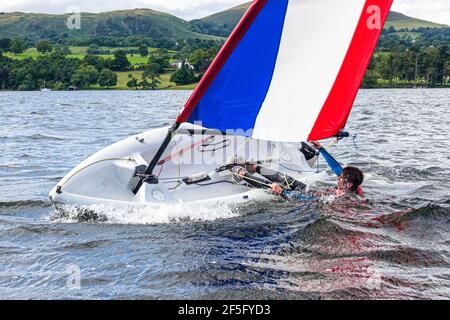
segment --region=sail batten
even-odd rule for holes
[[[323,139],[335,135],[345,126],[358,90],[393,0],[255,0],[226,43],[185,106],[177,121],[200,122],[203,126],[221,131],[236,130],[249,137],[266,140],[292,142]]]

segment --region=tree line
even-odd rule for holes
[[[31,44],[25,39],[18,38],[10,39],[0,39],[0,89],[21,90],[35,90],[45,86],[58,90],[63,90],[72,86],[80,88],[88,88],[94,85],[106,88],[116,86],[118,78],[117,72],[142,71],[139,77],[132,73],[128,75],[127,87],[134,89],[156,89],[161,82],[161,74],[173,71],[170,81],[180,85],[192,84],[199,81],[217,54],[222,44],[218,42],[192,39],[176,43],[177,51],[170,51],[164,48],[152,49],[143,43],[137,47],[122,49],[101,48],[98,44],[91,44],[82,60],[66,56],[71,53],[69,47],[43,40],[32,45],[42,54],[33,59],[29,58],[21,60],[7,57],[1,53],[9,52],[16,55],[25,51]],[[395,35],[396,31],[391,28],[384,31],[367,71],[362,86],[366,88],[410,86],[436,87],[449,85],[450,71],[450,55],[448,47],[450,36],[448,29],[423,29],[418,37],[414,38],[410,36],[401,37]],[[126,54],[137,54],[147,58],[147,63],[133,66],[128,59]],[[182,65],[176,69],[170,61],[176,61]],[[112,58],[103,58],[100,54],[112,54]],[[423,38],[421,34],[428,34]],[[406,34],[410,31],[405,29]]]
[[[109,88],[117,84],[117,74],[110,69],[105,67],[98,68],[87,61],[74,58],[69,58],[59,52],[55,52],[51,54],[40,56],[35,59],[29,58],[21,60],[17,59],[12,59],[0,54],[0,88],[14,90],[36,90],[45,86],[58,90],[68,89],[69,87],[88,88],[92,85],[97,84],[101,87]]]
[[[418,86],[425,87],[435,87],[446,86],[449,84],[450,72],[450,65],[448,45],[442,45],[438,47],[428,47],[424,48],[412,47],[404,50],[396,49],[390,52],[380,52],[374,55],[365,76],[362,86],[368,88],[381,87]]]
[[[2,54],[6,52],[17,54],[24,52],[27,48],[26,42],[22,39],[0,39],[0,89],[19,90],[36,90],[45,86],[57,90],[65,90],[71,87],[86,89],[94,85],[106,88],[114,87],[117,83],[118,77],[116,72],[135,71],[143,71],[139,80],[129,73],[127,87],[135,89],[156,89],[161,82],[160,75],[170,70],[174,71],[170,80],[178,85],[183,85],[195,83],[200,79],[219,50],[219,46],[207,49],[196,49],[192,52],[187,51],[172,53],[165,49],[150,50],[147,46],[143,45],[132,51],[148,59],[146,64],[133,66],[126,56],[131,51],[119,49],[113,52],[113,58],[106,58],[93,54],[86,54],[83,59],[73,58],[66,56],[71,53],[69,48],[59,47],[54,48],[52,44],[45,40],[37,43],[36,50],[43,54],[33,58],[18,59],[10,58]],[[179,58],[182,66],[176,70],[170,63],[170,59]]]
[[[365,76],[362,86],[366,88],[389,87],[410,87],[414,86],[425,87],[441,87],[449,85],[450,75],[450,54],[449,50],[450,36],[450,28],[427,28],[403,29],[397,30],[391,27],[383,31]]]

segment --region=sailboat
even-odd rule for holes
[[[44,84],[42,88],[39,90],[42,92],[48,92],[52,91],[52,90],[46,87],[46,81],[44,78]]]
[[[100,204],[118,207],[150,207],[168,203],[193,202],[210,204],[225,203],[243,203],[272,196],[264,190],[253,188],[239,181],[229,168],[239,159],[245,163],[253,161],[306,182],[325,177],[323,172],[317,173],[312,166],[316,156],[306,157],[300,142],[339,137],[346,124],[357,93],[392,4],[391,0],[255,0],[243,16],[177,117],[172,126],[151,130],[116,143],[98,152],[81,163],[70,172],[54,187],[49,196],[55,206],[66,204],[87,206]]]

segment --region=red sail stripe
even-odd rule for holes
[[[349,116],[352,107],[367,68],[369,64],[380,34],[390,10],[393,0],[367,0],[365,5],[354,35],[338,75],[327,99],[319,114],[317,119],[308,138],[309,141],[325,139],[337,135],[342,128],[344,128]],[[381,15],[381,29],[369,29],[367,23],[372,13],[368,11],[369,7],[374,5],[379,6]]]

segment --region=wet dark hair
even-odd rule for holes
[[[364,175],[362,171],[358,168],[351,166],[347,166],[349,167],[344,168],[342,173],[342,177],[346,182],[351,183],[352,183],[352,187],[351,190],[355,192],[357,192],[358,188],[360,187],[364,180]]]

